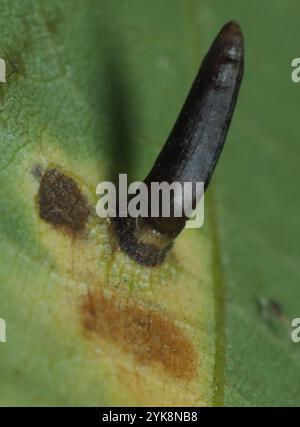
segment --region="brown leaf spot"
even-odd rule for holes
[[[73,234],[74,235],[83,231],[90,212],[85,196],[83,196],[77,183],[71,178],[53,168],[54,169],[48,169],[42,177],[39,190],[38,197],[39,212],[41,219],[58,228],[60,228]]]
[[[81,307],[82,322],[85,330],[90,338],[97,337],[113,342],[126,353],[130,353],[141,363],[145,365],[160,365],[167,374],[180,379],[191,380],[196,374],[196,353],[189,338],[185,334],[175,323],[156,310],[150,310],[128,301],[124,299],[120,300],[113,296],[109,298],[105,297],[102,292],[98,291],[85,297]]]

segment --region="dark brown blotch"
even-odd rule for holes
[[[90,212],[86,197],[82,193],[78,185],[73,179],[54,168],[52,168],[47,170],[42,177],[39,190],[38,197],[39,212],[40,218],[57,228],[76,235],[83,231],[88,220]]]
[[[173,320],[156,310],[150,310],[126,299],[120,300],[115,296],[106,298],[100,290],[83,298],[81,305],[81,318],[85,333],[92,339],[103,339],[114,343],[123,351],[131,354],[143,365],[153,365],[161,367],[166,374],[182,380],[190,380],[196,375],[197,365],[197,355],[189,338],[182,329],[177,326]]]

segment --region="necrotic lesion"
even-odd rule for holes
[[[137,361],[144,365],[159,365],[165,373],[180,380],[190,381],[195,377],[197,370],[197,354],[190,339],[180,327],[171,319],[157,310],[143,307],[133,300],[119,299],[115,296],[106,297],[101,290],[93,292],[90,290],[89,294],[81,300],[81,319],[84,330],[91,339],[111,341],[126,353],[132,354]]]
[[[39,213],[40,218],[55,227],[71,233],[74,235],[83,231],[87,222],[90,212],[86,198],[82,193],[77,183],[71,178],[54,168],[47,169],[43,176],[42,175],[38,196]]]

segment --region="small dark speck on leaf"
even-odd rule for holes
[[[61,9],[57,8],[53,8],[53,6],[50,8],[44,7],[46,8],[41,10],[42,13],[47,31],[51,34],[55,34],[57,31],[59,26],[63,19]]]
[[[46,19],[46,24],[47,28],[50,33],[55,33],[57,29],[58,25],[58,21],[55,19],[48,19],[47,21]]]
[[[259,298],[257,301],[258,306],[263,317],[268,317],[266,316],[272,315],[280,319],[283,315],[283,309],[280,303],[273,299],[263,298]]]
[[[285,330],[289,326],[289,322],[287,317],[284,312],[282,305],[274,299],[261,297],[256,300],[257,307],[260,315],[262,319],[269,327],[274,333],[278,333],[283,326]]]

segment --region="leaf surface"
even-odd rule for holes
[[[7,343],[0,345],[0,403],[12,405],[214,405],[298,405],[300,386],[299,348],[290,341],[289,321],[298,315],[297,287],[299,280],[297,232],[299,205],[297,201],[298,152],[297,133],[297,86],[290,81],[290,62],[297,54],[297,2],[255,1],[250,3],[210,1],[93,1],[9,2],[4,0],[2,4],[0,56],[7,61],[7,83],[1,83],[0,141],[0,207],[1,219],[0,316],[7,322]],[[128,173],[130,180],[143,180],[172,126],[202,58],[215,34],[224,23],[232,19],[239,20],[246,38],[246,73],[238,106],[216,175],[207,195],[205,227],[200,230],[186,230],[179,238],[166,263],[157,269],[141,267],[120,252],[109,227],[95,216],[96,186],[101,180],[115,180],[119,173]],[[78,184],[92,211],[83,235],[74,237],[42,220],[39,214],[39,191],[42,175],[51,168],[58,170]]]

